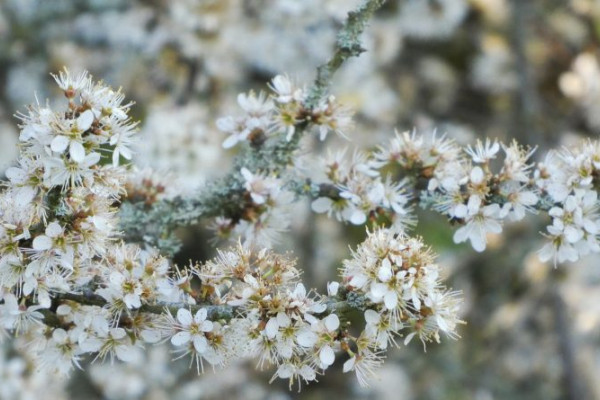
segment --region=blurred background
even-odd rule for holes
[[[301,83],[311,83],[316,66],[326,60],[346,13],[360,2],[353,0],[0,0],[0,176],[17,156],[18,127],[14,113],[37,101],[63,101],[49,73],[67,67],[72,71],[89,70],[94,76],[122,89],[135,104],[132,115],[141,121],[142,140],[134,163],[170,175],[175,192],[201,190],[205,182],[229,170],[234,153],[220,147],[226,136],[215,128],[215,119],[237,112],[236,94],[250,89],[261,90],[274,75],[284,73]],[[173,362],[167,347],[149,349],[146,360],[141,365],[92,365],[65,382],[40,374],[5,341],[0,350],[0,399],[325,399],[329,398],[392,399],[600,399],[600,267],[596,257],[555,268],[536,259],[547,220],[541,216],[507,226],[502,236],[494,237],[484,255],[452,243],[452,229],[442,216],[422,212],[416,231],[439,255],[450,287],[464,292],[462,339],[428,346],[426,354],[418,341],[389,353],[378,379],[369,389],[359,388],[353,375],[341,374],[341,363],[299,394],[287,389],[287,382],[268,383],[273,371],[256,372],[252,361],[198,377],[185,362]],[[389,0],[367,28],[363,42],[368,52],[344,65],[335,78],[331,91],[343,102],[357,111],[351,143],[332,137],[328,145],[332,150],[341,146],[370,148],[392,137],[394,129],[444,132],[461,143],[472,143],[478,136],[511,140],[538,147],[534,158],[544,155],[547,150],[597,136],[600,129],[600,0]],[[349,255],[348,246],[362,241],[365,229],[347,226],[310,213],[308,204],[300,203],[291,231],[281,241],[281,250],[293,250],[304,270],[305,284],[324,290],[326,282],[335,278],[340,261]],[[200,226],[180,231],[185,246],[175,261],[206,260],[214,254],[210,230]]]

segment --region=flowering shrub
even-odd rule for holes
[[[169,343],[175,359],[185,359],[198,373],[227,367],[242,360],[254,360],[260,369],[270,368],[273,379],[289,380],[289,387],[313,382],[339,360],[344,372],[354,372],[360,386],[371,384],[391,347],[407,346],[417,338],[422,344],[460,338],[462,292],[447,289],[433,251],[411,231],[418,221],[418,208],[442,214],[454,227],[454,243],[468,242],[477,253],[486,250],[490,238],[501,233],[505,224],[523,220],[530,214],[547,213],[550,223],[542,234],[545,243],[539,251],[539,260],[556,264],[600,252],[597,180],[600,168],[600,142],[589,140],[575,147],[549,151],[539,164],[532,161],[536,148],[488,139],[464,147],[443,134],[413,131],[398,132],[377,148],[329,151],[327,155],[309,153],[306,141],[324,146],[333,135],[348,140],[353,124],[352,111],[327,92],[331,77],[346,59],[361,54],[358,38],[371,14],[384,2],[370,0],[348,15],[330,61],[319,68],[314,86],[301,85],[284,75],[276,75],[267,85],[268,91],[242,93],[237,96],[238,113],[217,119],[216,125],[222,134],[222,148],[238,150],[230,173],[188,192],[178,190],[149,170],[139,171],[133,166],[139,131],[124,93],[94,80],[86,71],[74,75],[66,69],[53,76],[67,103],[58,109],[39,102],[20,114],[19,159],[5,172],[7,180],[0,193],[0,336],[14,338],[15,347],[44,375],[68,375],[87,364],[119,361],[134,367],[143,364],[144,353],[153,354],[160,344]],[[307,289],[301,278],[303,269],[290,255],[277,253],[272,247],[288,232],[298,201],[308,198],[312,211],[348,225],[361,226],[366,236],[339,265],[339,279],[321,290]],[[181,246],[174,229],[200,222],[212,228],[216,237],[232,242],[220,248],[215,258],[179,266],[172,259]],[[464,3],[445,1],[451,11],[451,24],[440,31],[428,31],[408,20],[405,24],[406,35],[437,37],[460,22],[466,13]],[[415,1],[406,12],[425,13]]]
[[[68,101],[66,109],[58,111],[38,104],[21,116],[21,155],[16,166],[6,170],[9,182],[2,194],[1,269],[2,301],[0,312],[3,330],[31,339],[27,351],[41,369],[66,374],[86,355],[134,363],[143,347],[168,339],[182,357],[190,357],[200,373],[205,362],[220,368],[233,358],[257,357],[260,365],[276,365],[276,378],[310,382],[334,363],[337,351],[350,355],[343,369],[356,371],[360,384],[367,384],[374,368],[382,362],[382,351],[403,332],[407,332],[406,343],[416,334],[422,341],[439,340],[439,331],[455,336],[458,298],[444,289],[429,250],[417,239],[410,238],[400,231],[377,227],[344,265],[341,283],[330,283],[327,296],[308,293],[293,260],[265,248],[269,219],[274,220],[282,203],[293,201],[293,194],[287,195],[279,178],[256,174],[242,167],[245,216],[229,225],[250,225],[238,233],[248,242],[219,253],[215,260],[179,269],[155,250],[127,242],[119,234],[117,212],[129,172],[120,163],[121,158],[130,159],[136,124],[126,115],[131,104],[123,104],[124,96],[101,83],[94,83],[86,72],[75,76],[65,71],[54,77]],[[239,97],[248,115],[236,123],[236,142],[254,135],[266,135],[274,119],[282,119],[282,112],[290,113],[287,101],[277,112],[265,95]],[[322,140],[330,127],[340,127],[332,98],[317,106],[311,116]],[[363,311],[366,325],[358,336],[353,336],[342,318],[348,308]],[[290,85],[283,77],[276,78],[277,96],[284,99]],[[302,123],[300,115],[288,114],[295,125]],[[292,107],[304,112],[301,103]],[[292,139],[287,128],[285,140]],[[223,144],[231,145],[231,135]]]

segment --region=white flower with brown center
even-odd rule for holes
[[[213,329],[213,323],[205,318],[207,318],[207,310],[203,308],[197,311],[193,318],[190,311],[182,308],[178,310],[176,328],[179,332],[174,335],[171,339],[171,343],[176,346],[182,346],[190,342],[192,342],[195,349],[198,353],[204,353],[208,348],[208,342],[205,333],[211,332]]]

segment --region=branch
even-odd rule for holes
[[[331,59],[325,64],[318,67],[317,72],[317,76],[309,93],[307,101],[307,106],[311,108],[315,107],[324,96],[335,73],[345,61],[352,57],[357,57],[366,50],[361,46],[360,37],[372,15],[385,3],[385,0],[368,0],[361,5],[357,10],[351,11],[348,15],[347,21],[338,34],[334,53]]]
[[[229,321],[236,316],[243,316],[242,310],[237,306],[233,306],[225,304],[205,304],[163,303],[148,303],[144,304],[138,309],[130,311],[161,315],[163,315],[168,312],[172,315],[176,315],[178,310],[182,308],[189,309],[191,313],[195,314],[199,309],[207,309],[207,318],[214,321],[221,320]],[[83,306],[91,306],[104,307],[110,304],[101,296],[89,290],[81,293],[58,293],[54,295],[52,310],[56,309],[62,302],[67,301],[74,302]],[[346,293],[348,298],[343,300],[335,299],[330,299],[326,302],[327,308],[321,315],[327,315],[333,313],[346,313],[353,309],[364,309],[364,300],[358,299],[352,293]],[[48,309],[43,309],[39,310],[44,316],[44,323],[49,326],[56,327],[61,327],[60,320],[55,313]]]
[[[210,184],[198,196],[191,198],[177,197],[171,200],[162,200],[149,206],[143,202],[135,203],[126,202],[122,204],[120,214],[121,228],[127,241],[149,244],[160,249],[163,254],[174,255],[179,249],[179,242],[172,232],[178,227],[196,223],[199,218],[221,216],[235,220],[239,219],[243,211],[244,184],[240,172],[241,168],[272,174],[277,174],[289,165],[299,145],[300,139],[309,126],[307,122],[303,121],[298,123],[294,137],[289,141],[284,137],[258,145],[254,145],[246,149],[235,161],[233,170],[225,177]],[[373,13],[382,6],[385,0],[367,0],[356,10],[349,13],[346,21],[339,32],[332,58],[326,63],[318,67],[317,76],[313,85],[309,90],[305,106],[308,115],[326,94],[333,75],[347,59],[358,56],[364,51],[360,43],[360,37]]]

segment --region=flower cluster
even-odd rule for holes
[[[312,202],[312,210],[318,213],[326,213],[330,216],[334,215],[338,221],[346,221],[356,225],[364,224],[368,219],[373,220],[384,218],[391,222],[392,226],[399,231],[403,230],[405,226],[410,225],[414,222],[410,215],[411,208],[408,203],[412,197],[405,181],[394,182],[390,175],[383,177],[377,167],[381,165],[377,160],[360,151],[355,151],[350,160],[346,156],[346,151],[341,151],[331,155],[324,163],[325,177],[318,187],[318,198]]]
[[[502,229],[501,223],[505,219],[516,221],[523,219],[526,211],[533,212],[538,200],[537,190],[531,187],[530,172],[532,165],[527,162],[532,153],[514,142],[510,145],[502,145],[496,141],[477,142],[476,146],[462,150],[452,141],[434,134],[429,138],[406,132],[393,139],[389,147],[380,149],[376,157],[385,164],[399,165],[403,170],[408,170],[414,180],[421,179],[426,180],[426,188],[420,195],[422,202],[430,200],[430,206],[463,225],[455,232],[454,241],[458,243],[469,240],[476,251],[482,252],[486,247],[488,233],[500,233]],[[501,149],[504,153],[504,160],[498,172],[494,173],[492,163]]]
[[[101,83],[94,83],[87,73],[73,75],[65,71],[54,77],[69,103],[65,110],[57,111],[38,104],[23,115],[20,138],[22,151],[17,166],[8,169],[6,173],[9,182],[0,196],[0,324],[3,330],[30,338],[25,349],[38,368],[65,374],[87,354],[97,353],[98,357],[125,360],[134,358],[143,341],[153,342],[161,338],[154,317],[137,312],[144,303],[166,301],[186,301],[185,295],[173,296],[174,286],[168,261],[151,251],[118,241],[116,203],[123,191],[126,169],[120,165],[120,158],[130,159],[136,124],[127,115],[130,105],[123,103],[124,95]]]
[[[84,284],[92,278],[96,260],[106,256],[115,235],[115,201],[122,192],[123,168],[118,165],[120,156],[129,157],[131,153],[129,147],[135,127],[125,113],[130,105],[122,104],[123,95],[101,84],[94,84],[86,73],[74,76],[65,72],[54,78],[69,101],[67,110],[59,112],[39,105],[30,109],[28,115],[20,115],[23,122],[20,138],[22,151],[18,166],[7,169],[8,186],[0,195],[1,213],[0,244],[0,285],[6,293],[25,294],[46,307],[50,306],[50,292]],[[112,155],[112,165],[101,162],[103,151]]]
[[[22,117],[22,153],[17,166],[7,170],[8,183],[0,198],[0,330],[27,338],[22,349],[40,370],[66,375],[88,357],[138,363],[146,345],[169,340],[181,357],[188,357],[200,373],[206,362],[214,368],[225,366],[231,359],[258,358],[260,366],[275,365],[275,376],[296,383],[313,381],[336,361],[336,351],[350,355],[343,369],[356,371],[360,384],[368,384],[367,376],[382,362],[382,353],[401,330],[408,329],[407,342],[416,334],[424,342],[439,339],[439,330],[455,336],[458,299],[455,293],[444,291],[430,253],[419,241],[400,234],[394,215],[405,215],[410,197],[389,178],[382,179],[379,171],[386,163],[357,153],[348,167],[333,163],[329,167],[330,186],[339,191],[356,224],[379,214],[390,217],[396,229],[381,229],[371,233],[342,269],[342,284],[330,283],[327,297],[306,290],[293,260],[262,247],[258,251],[253,240],[224,252],[211,261],[180,270],[155,250],[121,240],[117,231],[117,208],[126,187],[131,198],[143,198],[148,207],[169,197],[166,188],[149,173],[130,172],[119,160],[130,157],[135,124],[127,116],[129,104],[123,105],[124,96],[101,83],[94,83],[86,73],[74,76],[64,71],[56,79],[69,103],[64,111],[38,106]],[[246,229],[246,239],[269,230],[265,228],[284,204],[291,203],[292,193],[281,187],[286,179],[241,168],[244,213],[235,222],[235,229]],[[357,337],[350,334],[344,313],[353,307],[365,311],[365,327]],[[290,104],[297,92],[288,90],[283,79],[273,81],[279,104]],[[247,97],[242,101],[253,113],[255,128],[260,125],[260,107]],[[314,124],[334,127],[328,115]],[[317,104],[316,113],[329,112]]]
[[[338,350],[347,353],[349,357],[344,366],[345,372],[356,371],[360,384],[368,385],[367,376],[373,373],[372,369],[383,362],[382,353],[402,330],[408,331],[405,344],[416,334],[424,343],[432,340],[439,341],[439,331],[444,332],[451,337],[457,337],[455,331],[460,300],[457,292],[447,292],[441,283],[437,266],[430,251],[417,239],[412,239],[385,228],[371,233],[353,254],[353,258],[345,261],[341,272],[342,284],[332,282],[328,288],[329,299],[308,293],[303,284],[299,282],[299,273],[292,260],[265,250],[254,252],[240,245],[229,251],[221,252],[216,259],[193,269],[202,281],[204,299],[213,304],[225,304],[237,307],[245,318],[235,317],[227,324],[228,342],[238,341],[236,353],[259,358],[259,366],[274,364],[278,368],[274,377],[290,380],[290,386],[296,381],[310,382],[334,363]],[[351,298],[362,298],[366,324],[358,337],[352,336],[341,322],[339,314],[344,307],[353,307]],[[205,330],[210,331],[210,324],[205,325],[206,312],[198,311],[195,331],[204,343]],[[179,341],[177,334],[190,341],[190,336],[184,328],[184,334],[178,333],[171,339]],[[184,319],[191,321],[191,315],[186,310]]]
[[[218,217],[214,224],[218,236],[240,238],[246,243],[258,246],[269,247],[276,242],[280,234],[288,229],[290,217],[290,206],[294,199],[293,193],[285,188],[285,184],[282,179],[258,173],[252,173],[246,167],[240,170],[244,185],[243,209],[239,216],[232,218]]]
[[[318,131],[320,139],[324,140],[329,132],[334,132],[345,137],[345,131],[352,125],[351,114],[349,110],[338,104],[333,96],[326,98],[313,107],[308,107],[306,104],[308,93],[304,88],[296,87],[287,76],[279,75],[272,79],[270,87],[272,92],[269,96],[263,92],[257,94],[253,92],[238,94],[238,103],[245,113],[241,116],[236,118],[229,116],[217,120],[217,126],[220,130],[229,135],[223,143],[223,148],[231,148],[240,142],[261,143],[268,137],[283,134],[289,142],[296,132],[296,127],[301,124],[308,124]]]
[[[397,345],[396,338],[406,332],[404,343],[408,344],[415,335],[424,343],[434,340],[439,343],[441,331],[454,339],[458,336],[455,331],[457,324],[461,322],[458,317],[459,293],[447,291],[441,282],[438,269],[431,252],[419,239],[408,237],[401,233],[394,233],[383,228],[368,234],[367,238],[353,254],[353,258],[345,261],[341,270],[342,284],[347,292],[363,298],[367,309],[364,313],[365,329],[355,341],[356,351],[348,350],[351,358],[343,368],[356,370],[359,380],[365,381],[369,374],[370,365],[377,362],[378,354],[387,349],[390,344]]]
[[[600,251],[598,240],[600,217],[597,204],[597,182],[600,148],[598,142],[588,141],[575,148],[549,152],[537,168],[529,161],[534,151],[520,146],[515,140],[509,145],[489,140],[462,148],[444,136],[420,135],[413,131],[396,135],[387,146],[381,146],[371,154],[356,152],[350,162],[345,159],[342,151],[325,162],[326,177],[321,185],[315,184],[318,198],[312,204],[314,212],[324,212],[355,224],[370,222],[382,222],[377,218],[382,214],[389,214],[386,222],[400,232],[412,219],[410,214],[413,198],[418,199],[422,207],[431,208],[447,216],[450,221],[460,224],[454,235],[454,241],[458,243],[469,241],[475,250],[480,252],[486,249],[488,233],[500,234],[504,221],[520,221],[528,214],[546,210],[552,219],[545,235],[550,240],[540,251],[541,260],[559,262],[578,260],[583,255]],[[403,178],[399,181],[380,178],[380,174],[386,171]],[[496,159],[501,151],[504,155],[502,162]]]
[[[311,296],[299,280],[300,274],[292,260],[265,250],[257,253],[239,245],[233,251],[221,252],[218,258],[200,267],[196,272],[203,282],[203,289],[212,304],[225,304],[238,307],[245,316],[244,320],[232,320],[231,325],[240,332],[236,335],[243,346],[243,353],[258,358],[260,366],[273,364],[277,366],[276,376],[285,379],[290,378],[290,385],[301,377],[306,382],[316,380],[316,370],[323,371],[333,364],[339,320],[335,314],[330,314],[321,319],[315,315],[324,313],[327,307],[319,297]]]
[[[575,148],[549,152],[544,160],[535,171],[535,180],[538,187],[547,195],[550,208],[548,212],[552,219],[552,224],[548,226],[546,235],[549,241],[540,251],[540,258],[545,261],[553,259],[554,262],[575,261],[591,252],[600,253],[600,246],[598,242],[600,230],[600,215],[598,211],[598,184],[595,180],[600,171],[600,143],[588,141]]]

